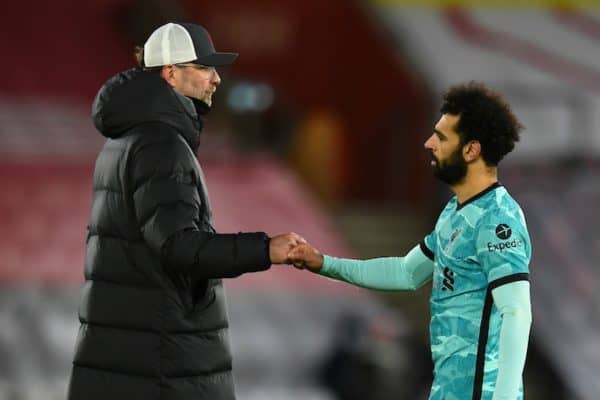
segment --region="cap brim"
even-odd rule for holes
[[[238,53],[216,52],[196,59],[193,63],[198,64],[209,66],[223,66],[232,64],[238,56]]]

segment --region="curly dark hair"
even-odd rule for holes
[[[450,87],[443,95],[443,103],[440,110],[442,114],[460,115],[455,131],[460,135],[462,145],[474,139],[480,142],[482,150],[482,157],[487,166],[496,166],[503,159],[505,155],[512,151],[523,127],[513,113],[509,105],[501,95],[487,88],[484,84],[472,81],[468,83]]]

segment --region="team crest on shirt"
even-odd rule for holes
[[[462,229],[460,228],[456,228],[451,235],[447,244],[444,249],[445,251],[449,251],[449,250],[456,239],[460,234],[462,231]]]

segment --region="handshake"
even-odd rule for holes
[[[305,239],[295,233],[288,233],[271,237],[269,245],[269,251],[270,259],[273,264],[290,264],[299,269],[307,269],[313,272],[319,272],[323,264],[323,255],[314,247],[307,243]]]

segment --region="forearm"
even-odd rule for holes
[[[364,260],[347,259],[324,256],[324,263],[319,273],[325,276],[350,283],[357,286],[373,289],[384,290],[415,290],[431,279],[433,267],[432,261],[424,255],[418,246],[410,251],[406,257],[389,257]]]
[[[501,312],[502,324],[499,341],[499,354],[498,373],[493,400],[512,400],[517,399],[522,380],[522,374],[526,358],[531,322],[531,311],[529,293],[529,281],[519,281],[494,289],[493,294],[495,303]]]
[[[253,272],[265,270],[270,267],[269,253],[268,249],[269,239],[267,235],[263,233],[218,234],[191,229],[178,232],[167,240],[161,252],[163,261],[168,267],[184,273],[189,273],[194,279],[221,278],[228,278],[235,277],[247,272]]]

